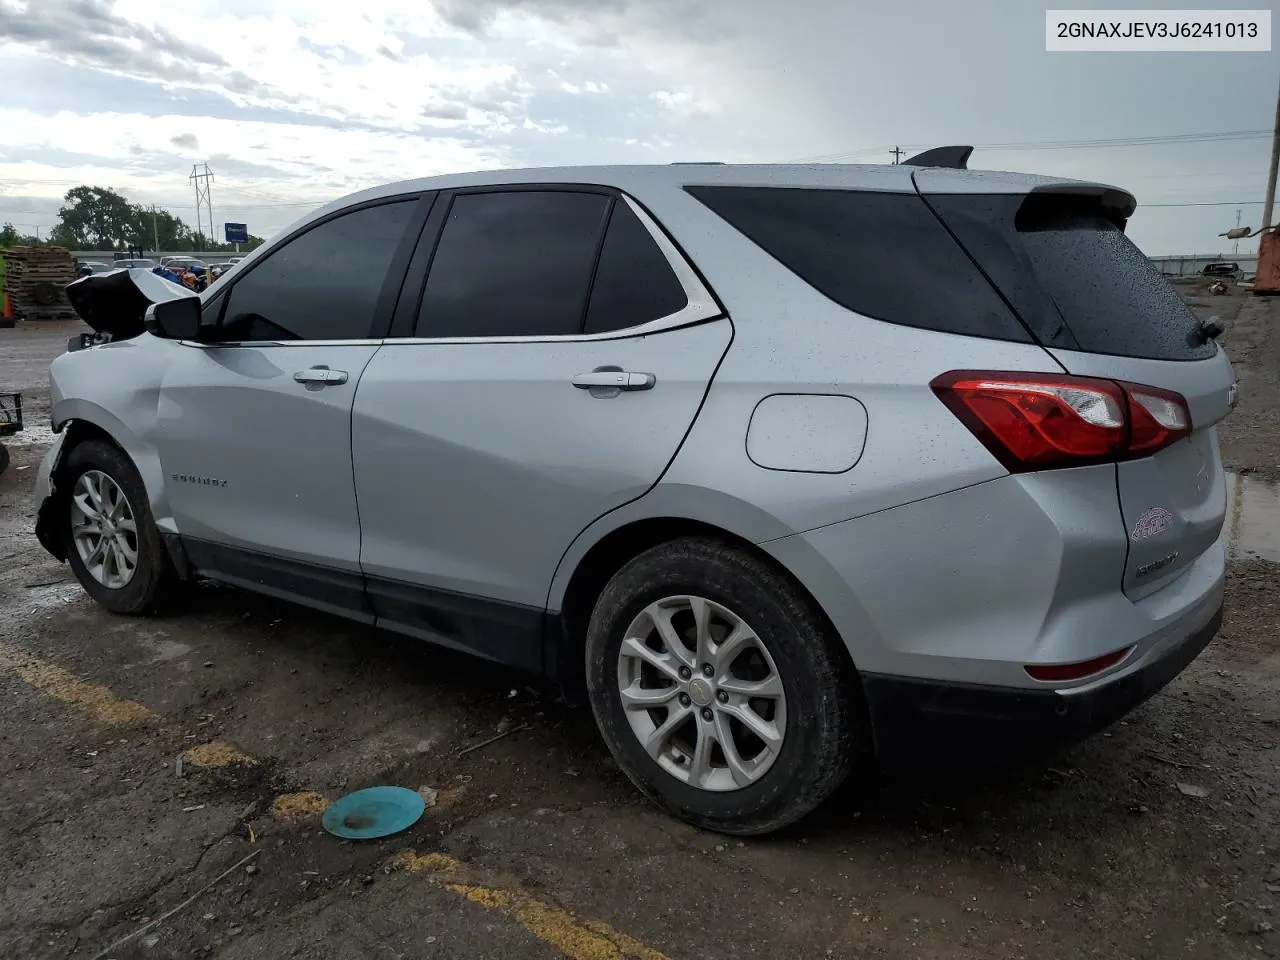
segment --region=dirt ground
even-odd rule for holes
[[[221,587],[201,587],[180,614],[146,621],[104,613],[33,540],[31,486],[48,438],[46,365],[77,327],[63,323],[0,331],[0,389],[23,389],[33,429],[0,482],[0,958],[145,958],[557,958],[576,960],[730,960],[734,958],[1237,958],[1280,955],[1280,566],[1261,559],[1280,546],[1280,413],[1280,300],[1204,296],[1201,284],[1184,292],[1199,311],[1227,320],[1225,343],[1240,376],[1241,404],[1220,432],[1235,491],[1233,547],[1226,623],[1217,641],[1172,685],[1105,734],[1030,769],[978,776],[865,776],[800,825],[776,837],[738,842],[685,827],[639,799],[598,742],[589,710],[567,707],[520,675],[268,599]],[[415,827],[382,842],[342,843],[319,829],[318,810],[342,792],[379,783],[434,790],[435,803]]]

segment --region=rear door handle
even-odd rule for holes
[[[581,389],[612,388],[627,391],[649,390],[656,384],[656,377],[652,373],[634,372],[619,370],[598,370],[574,376],[571,381],[574,386]]]
[[[295,372],[292,378],[297,382],[307,384],[342,384],[348,381],[348,372],[339,370],[332,370],[323,366],[317,366],[308,369]]]

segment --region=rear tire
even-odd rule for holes
[[[65,492],[62,507],[67,513],[65,545],[69,564],[81,585],[96,602],[117,614],[138,615],[154,612],[175,593],[180,581],[153,519],[145,487],[135,466],[121,450],[103,440],[87,440],[71,449],[59,479]]]
[[[588,627],[585,664],[590,703],[603,736],[619,766],[644,794],[680,818],[704,828],[733,835],[763,834],[782,828],[812,811],[842,783],[858,759],[862,723],[856,674],[814,604],[786,574],[743,549],[710,539],[682,539],[655,547],[631,561],[614,576],[597,601]]]

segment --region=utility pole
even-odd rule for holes
[[[1272,149],[1264,205],[1260,227],[1260,231],[1272,225],[1272,216],[1278,169],[1280,165],[1280,91],[1278,91]]]
[[[207,163],[194,164],[189,180],[194,183],[196,196],[197,234],[203,237],[203,229],[201,209],[202,205],[207,212],[208,218],[209,237],[205,238],[211,240],[214,229],[211,199],[211,183],[215,178]]]
[[[1236,225],[1237,231],[1240,226],[1240,224],[1242,213],[1241,209],[1238,208],[1236,218]],[[1233,245],[1233,256],[1238,254],[1239,241],[1236,240]]]
[[[154,243],[153,252],[157,254],[161,251],[158,238],[158,224],[156,207],[152,203],[151,209],[153,224],[153,241]]]
[[[900,161],[900,157],[905,151],[901,150],[897,145],[890,151],[894,156],[894,165],[899,165]]]

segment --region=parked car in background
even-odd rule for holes
[[[112,269],[153,269],[156,264],[152,259],[138,258],[132,259],[118,259],[112,262]]]
[[[664,166],[489,172],[390,184],[333,203],[296,224],[202,296],[103,306],[99,326],[132,348],[95,347],[62,355],[51,364],[53,445],[37,478],[38,537],[103,607],[134,615],[176,598],[182,578],[221,579],[540,674],[585,693],[612,756],[642,792],[693,823],[733,834],[767,833],[804,816],[865,763],[951,766],[1014,760],[1069,742],[1113,721],[1175,677],[1214,636],[1222,619],[1226,485],[1215,431],[1235,398],[1233,369],[1216,340],[1123,233],[1135,200],[1109,185],[909,164],[890,166]]]
[[[1240,275],[1243,272],[1239,264],[1235,262],[1215,262],[1207,265],[1203,268],[1202,275],[1209,277],[1232,277]]]
[[[82,276],[105,272],[117,267],[99,261],[80,261],[77,267],[77,276]]]
[[[227,262],[208,264],[209,274],[209,283],[213,283],[222,277],[225,273],[233,268],[237,264],[229,261]]]

